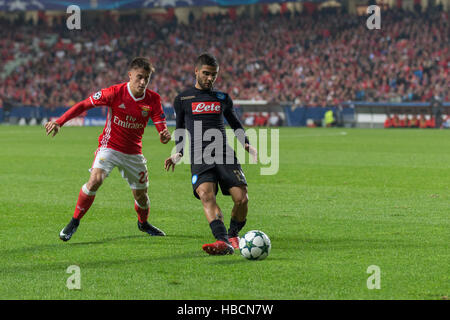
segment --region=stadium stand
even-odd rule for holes
[[[364,17],[346,13],[308,12],[263,13],[257,17],[229,14],[200,17],[187,25],[179,23],[174,15],[162,21],[146,19],[139,15],[125,15],[112,18],[108,10],[93,14],[84,22],[82,30],[68,31],[62,20],[49,25],[41,17],[36,25],[19,18],[14,21],[0,20],[0,55],[2,62],[0,69],[0,99],[13,101],[21,106],[40,106],[54,110],[62,106],[70,106],[98,89],[123,81],[123,73],[130,56],[148,56],[154,63],[157,70],[149,87],[162,95],[164,106],[169,108],[177,91],[193,82],[192,58],[207,50],[218,56],[221,64],[221,73],[216,86],[222,90],[230,93],[233,99],[250,100],[265,100],[278,103],[289,102],[295,106],[329,107],[350,101],[381,102],[428,102],[436,94],[444,101],[450,101],[449,80],[450,53],[449,49],[450,37],[448,12],[434,9],[419,13],[395,9],[383,11],[382,30],[367,31]]]

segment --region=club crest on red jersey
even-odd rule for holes
[[[195,114],[219,114],[221,111],[221,106],[220,102],[193,102],[192,105],[192,113]]]
[[[149,106],[143,106],[141,107],[142,111],[142,115],[143,117],[147,117],[149,113],[151,107]]]

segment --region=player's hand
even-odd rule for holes
[[[249,152],[250,156],[251,155],[254,162],[255,163],[259,162],[258,161],[258,156],[257,149],[251,145],[250,146],[247,142],[245,145],[245,150]]]
[[[54,121],[50,121],[46,123],[45,126],[47,136],[51,133],[53,132],[52,137],[53,137],[59,132],[60,126],[59,124]]]
[[[160,141],[164,144],[168,143],[171,139],[171,135],[168,129],[167,128],[165,129],[160,132],[159,133],[160,137]]]
[[[174,171],[176,163],[178,163],[181,159],[182,155],[181,153],[177,153],[175,154],[174,154],[170,157],[165,160],[164,167],[166,171],[169,171],[171,167],[172,168],[172,172]]]

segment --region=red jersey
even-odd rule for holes
[[[81,111],[90,109],[96,107],[104,106],[108,107],[108,113],[104,129],[98,140],[99,142],[99,148],[110,148],[128,154],[142,154],[142,137],[146,126],[150,118],[156,126],[158,132],[166,128],[165,116],[162,108],[160,96],[156,92],[146,89],[143,96],[138,98],[134,97],[129,87],[129,83],[121,83],[99,91],[91,95],[80,108],[76,105],[57,120],[56,122],[62,125]]]

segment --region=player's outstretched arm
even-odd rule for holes
[[[50,121],[45,124],[45,127],[47,135],[53,132],[52,138],[58,133],[60,128],[68,121],[78,116],[84,112],[94,107],[92,100],[88,98],[76,104],[68,110],[59,118],[55,121]]]
[[[184,136],[185,135],[184,110],[182,106],[178,95],[174,101],[174,106],[176,117],[176,129],[174,133],[174,136],[176,148],[176,153],[171,156],[165,160],[164,167],[167,172],[172,168],[173,173],[176,164],[180,161],[183,156],[185,139]]]
[[[249,140],[245,133],[244,129],[233,107],[233,103],[230,97],[227,95],[227,102],[224,109],[224,116],[227,120],[229,124],[234,131],[235,135],[242,144],[247,152],[251,155],[254,162],[257,163],[258,159],[257,156],[257,152],[256,148],[249,144]]]
[[[53,137],[59,132],[60,126],[57,122],[53,121],[50,121],[46,123],[45,126],[47,136],[51,133],[53,132],[52,137]]]
[[[166,144],[171,140],[171,135],[168,129],[166,127],[165,129],[159,132],[160,139],[161,143]]]
[[[169,171],[171,167],[172,168],[172,172],[174,171],[176,163],[178,163],[181,159],[182,155],[181,153],[177,153],[175,154],[174,154],[170,157],[165,160],[164,167],[166,171]]]
[[[247,152],[252,156],[254,162],[257,163],[258,159],[258,156],[257,149],[248,143],[246,143],[244,147]]]

